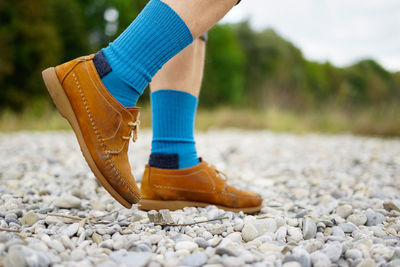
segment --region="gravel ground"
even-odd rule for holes
[[[9,266],[152,266],[282,266],[287,267],[304,266],[400,266],[400,140],[384,140],[376,138],[363,138],[344,135],[340,136],[276,134],[264,131],[254,132],[227,130],[198,134],[197,139],[199,154],[228,174],[231,184],[263,194],[264,207],[260,213],[253,215],[225,212],[213,206],[205,208],[187,208],[178,211],[144,212],[134,207],[130,210],[124,209],[99,186],[82,157],[72,132],[26,133],[0,134],[0,265]],[[135,176],[139,181],[149,154],[151,135],[150,131],[142,131],[138,141],[130,151]]]

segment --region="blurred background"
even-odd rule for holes
[[[387,136],[391,137],[400,136],[400,15],[400,2],[389,0],[372,0],[367,2],[360,0],[309,0],[297,1],[243,0],[241,4],[229,13],[209,34],[205,74],[196,125],[198,129],[205,130],[211,127],[239,127],[249,129],[266,129],[299,133],[316,132]],[[0,131],[69,129],[68,125],[56,112],[41,79],[41,70],[80,56],[96,52],[118,36],[130,23],[145,5],[148,0],[0,0]],[[141,123],[150,128],[149,94],[146,90],[139,104],[144,107]]]

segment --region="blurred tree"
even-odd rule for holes
[[[0,3],[0,22],[1,26],[0,42],[1,46],[0,61],[2,63],[0,69],[0,82],[2,86],[2,90],[0,90],[0,102],[2,107],[11,107],[15,109],[22,109],[27,102],[31,101],[33,97],[44,94],[43,85],[41,78],[41,70],[60,60],[59,56],[62,44],[53,25],[46,22],[46,7],[46,0],[38,0],[34,1],[26,0],[19,0],[17,1],[7,0]]]
[[[307,61],[298,48],[271,29],[255,32],[246,21],[241,23],[218,25],[210,32],[210,38],[207,47],[207,55],[201,105],[214,106],[221,104],[262,108],[274,105],[296,109],[318,108],[332,104],[345,108],[370,107],[389,105],[398,106],[400,101],[400,72],[391,74],[373,60],[364,60],[346,68],[338,68],[330,64]],[[41,77],[41,72],[44,68],[55,65],[82,55],[96,52],[118,36],[131,22],[149,0],[17,0],[0,0],[0,86],[0,109],[11,108],[19,110],[36,98],[42,98],[46,93]],[[139,99],[141,103],[148,103],[148,93]]]
[[[203,87],[201,94],[201,104],[207,106],[211,106],[219,104],[225,104],[238,105],[243,103],[244,89],[244,60],[245,60],[243,52],[238,44],[237,36],[234,28],[230,25],[218,25],[210,31],[209,40],[207,43],[207,53],[205,67],[205,75]]]

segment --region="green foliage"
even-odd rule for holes
[[[232,26],[228,25],[224,25],[222,26],[216,26],[210,33],[210,37],[208,42],[207,55],[205,67],[205,75],[203,87],[201,94],[202,104],[209,106],[215,106],[215,105],[228,103],[234,105],[242,104],[242,100],[244,96],[244,62],[245,56],[238,43],[237,35]]]
[[[260,31],[254,31],[247,22],[235,24],[217,25],[210,33],[210,37],[207,47],[207,55],[204,80],[200,104],[206,106],[230,105],[236,107],[267,108],[274,106],[295,111],[318,110],[322,107],[333,106],[351,114],[354,110],[366,107],[379,111],[384,106],[398,106],[400,101],[400,73],[390,73],[372,60],[364,60],[346,68],[337,68],[328,62],[324,63],[312,62],[305,59],[300,50],[271,29]],[[21,110],[36,99],[48,100],[41,77],[42,70],[82,55],[96,52],[118,36],[131,22],[146,4],[148,0],[17,0],[1,0],[0,5],[0,109]],[[117,16],[105,16],[111,10],[117,10]],[[146,94],[141,100],[146,102],[148,99]]]

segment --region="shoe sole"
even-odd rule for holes
[[[209,203],[190,201],[170,201],[156,200],[142,199],[139,203],[139,209],[148,211],[149,210],[159,210],[163,209],[174,210],[182,209],[185,207],[200,207],[204,208],[210,205],[215,205]],[[238,212],[242,211],[245,213],[255,213],[261,210],[262,206],[251,207],[243,208],[232,208],[224,206],[216,205],[215,206],[226,211]]]
[[[107,180],[102,174],[96,165],[84,140],[83,135],[81,130],[76,116],[74,112],[71,104],[62,86],[59,81],[54,67],[50,67],[42,72],[42,76],[45,84],[50,95],[60,114],[68,121],[72,128],[77,138],[80,148],[85,159],[95,176],[102,186],[110,193],[112,197],[116,200],[122,205],[127,208],[131,208],[132,204],[126,200],[109,184]]]

